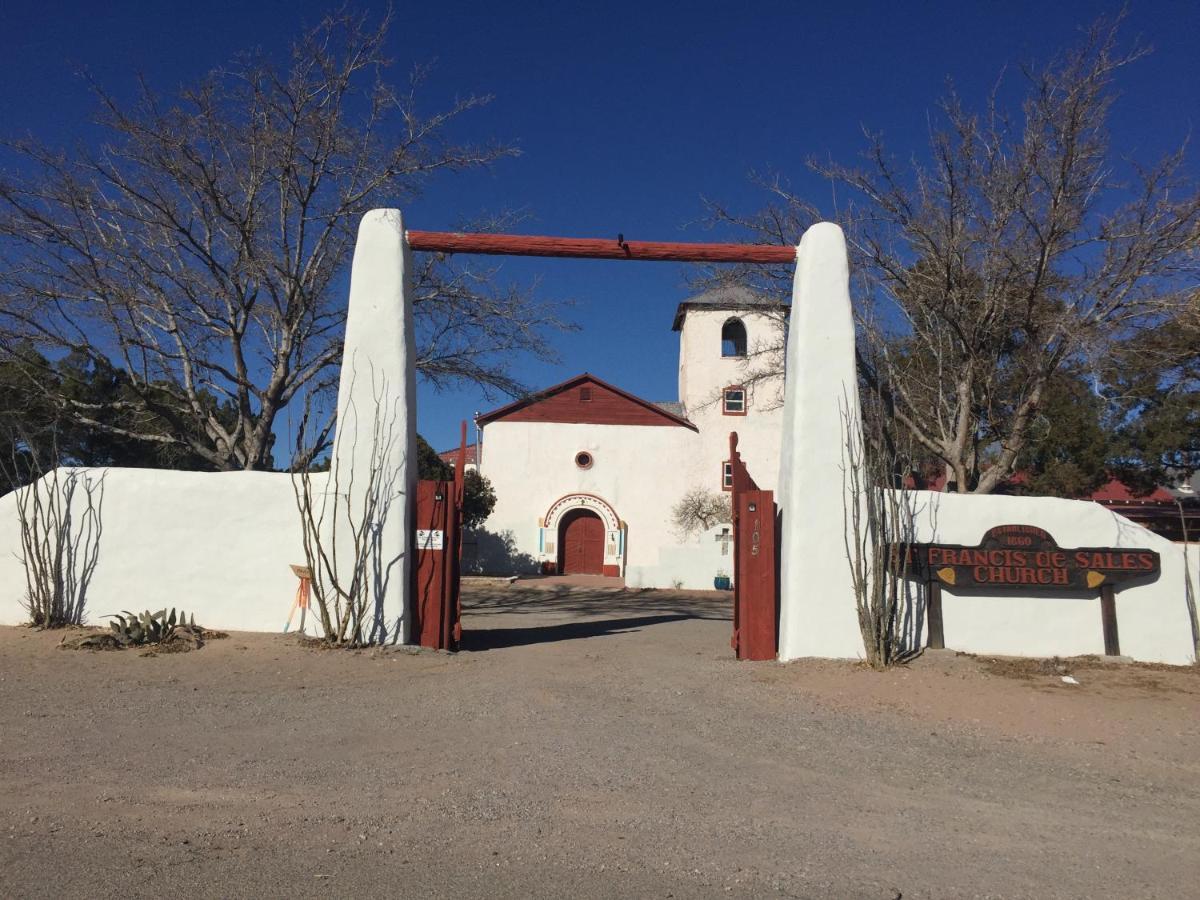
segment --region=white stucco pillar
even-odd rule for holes
[[[362,637],[373,642],[407,642],[409,629],[411,526],[417,470],[415,447],[416,416],[411,258],[399,209],[380,209],[367,212],[361,221],[352,264],[348,311],[338,397],[335,445],[331,468],[330,490],[337,492],[337,514],[326,516],[327,535],[337,549],[341,581],[349,577],[354,555],[351,523],[370,519],[365,535],[370,547],[364,574],[370,597],[370,611]]]
[[[799,245],[790,318],[778,502],[782,518],[779,659],[806,657],[854,658],[864,656],[846,547],[847,505],[858,501],[846,482],[846,420],[860,423],[855,357],[855,338],[849,291],[849,273],[845,239],[838,225],[820,222],[806,230]],[[861,426],[856,424],[851,438],[861,444]]]

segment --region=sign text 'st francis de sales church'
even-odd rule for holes
[[[978,547],[944,544],[907,544],[908,557],[904,562],[913,577],[958,588],[1015,588],[1049,590],[1094,589],[1137,578],[1157,576],[1161,567],[1158,552],[1141,549],[1096,547],[1060,548],[1048,532],[1031,525],[1003,525],[988,529]]]

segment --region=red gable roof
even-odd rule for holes
[[[584,373],[479,416],[475,420],[479,426],[500,420],[529,422],[664,426],[682,426],[698,432],[695,425],[655,404],[620,389],[588,373]]]

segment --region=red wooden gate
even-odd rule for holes
[[[462,426],[460,446],[453,481],[419,481],[417,485],[414,530],[415,561],[412,567],[413,589],[413,619],[410,637],[423,647],[448,650],[457,649],[461,637],[460,574],[461,538],[466,435],[466,422]]]
[[[734,629],[731,642],[738,659],[768,660],[777,658],[778,598],[778,577],[776,531],[776,508],[771,491],[760,490],[749,474],[737,450],[737,434],[730,433],[730,464],[732,472],[732,505],[734,545]]]

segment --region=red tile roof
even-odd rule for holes
[[[457,462],[459,449],[458,447],[438,453],[440,460],[454,466]],[[466,454],[465,463],[468,465],[477,464],[477,445],[473,443],[466,446]]]

